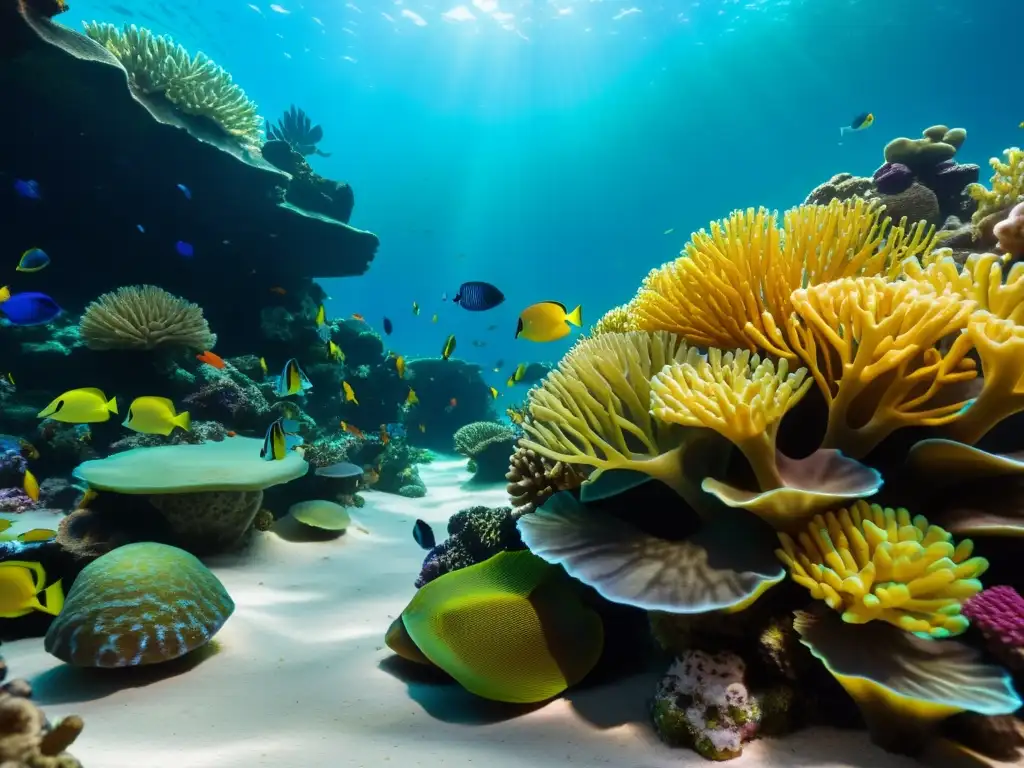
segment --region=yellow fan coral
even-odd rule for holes
[[[578,342],[559,364],[529,396],[529,417],[522,425],[528,435],[520,440],[520,445],[552,460],[595,467],[587,482],[596,481],[604,471],[611,469],[635,470],[662,480],[682,493],[678,456],[673,449],[680,448],[680,436],[666,438],[667,426],[658,424],[650,415],[650,378],[664,366],[685,358],[687,347],[677,336],[667,333],[628,332],[604,334]]]
[[[789,459],[776,451],[776,435],[784,414],[800,400],[813,383],[804,367],[791,373],[784,358],[777,365],[745,350],[726,353],[712,347],[705,359],[692,347],[683,362],[667,366],[651,380],[651,409],[660,421],[694,427],[709,427],[736,445],[748,460],[762,493],[744,492],[714,478],[705,478],[702,487],[728,505],[749,509],[778,529],[799,525],[808,514],[849,498],[874,494],[882,483],[877,472],[832,451],[819,451],[802,460]]]
[[[989,215],[1009,208],[1024,198],[1024,152],[1015,146],[1004,150],[1005,162],[993,157],[989,162],[993,170],[990,190],[977,183],[969,185],[967,191],[978,203],[978,207],[972,218],[973,223],[978,224]]]
[[[850,508],[818,515],[796,539],[784,533],[779,535],[783,547],[775,552],[790,571],[793,580],[810,590],[811,595],[842,614],[844,621],[857,625],[878,619],[923,637],[944,638],[964,632],[970,623],[961,614],[962,603],[983,588],[978,578],[989,566],[984,558],[972,557],[973,545],[969,538],[954,546],[951,534],[920,516],[912,518],[905,508],[892,509],[857,501]]]
[[[216,344],[216,335],[212,334],[199,306],[155,286],[144,285],[123,287],[101,296],[86,307],[79,325],[80,335],[90,349],[100,350],[123,349],[148,350],[163,346],[178,346],[199,350],[209,350]]]
[[[712,223],[709,231],[695,233],[679,258],[649,273],[633,303],[637,327],[644,330],[665,330],[679,334],[689,343],[724,348],[760,349],[780,358],[796,359],[787,322],[792,310],[791,295],[794,290],[848,276],[893,274],[901,260],[929,251],[934,241],[933,229],[921,222],[908,229],[903,222],[896,226],[882,216],[882,209],[860,198],[847,201],[833,201],[827,206],[803,205],[786,212],[780,229],[776,215],[763,209],[734,212],[727,220]]]
[[[263,120],[258,114],[256,105],[232,79],[230,75],[201,52],[194,57],[170,38],[153,34],[150,30],[126,24],[120,31],[111,24],[85,22],[85,34],[102,45],[119,60],[127,72],[132,87],[142,94],[160,93],[184,113],[208,117],[227,133],[254,146],[262,141]]]
[[[974,361],[968,357],[972,341],[962,334],[975,303],[956,294],[938,293],[929,285],[915,281],[889,282],[882,278],[847,278],[795,291],[791,297],[798,319],[791,323],[799,355],[806,364],[829,405],[828,427],[822,446],[840,449],[852,457],[862,457],[893,431],[904,426],[937,426],[953,421],[968,401],[938,397],[949,385],[974,379],[977,374]],[[947,351],[940,351],[939,342],[953,338]]]

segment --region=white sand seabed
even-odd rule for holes
[[[458,510],[475,505],[499,506],[507,503],[502,485],[469,491],[460,487],[469,477],[462,460],[443,459],[420,468],[429,491],[423,500],[371,492],[352,518],[369,533],[351,529],[338,540],[296,543],[267,533],[242,555],[214,559],[210,565],[236,601],[236,611],[217,637],[218,651],[190,664],[133,670],[76,670],[46,654],[38,637],[4,644],[2,651],[12,675],[32,681],[36,699],[51,719],[74,713],[85,718],[85,730],[71,751],[89,768],[344,768],[425,767],[542,768],[573,765],[624,768],[673,768],[710,765],[690,750],[665,748],[649,728],[646,707],[658,676],[643,674],[583,689],[525,713],[474,698],[453,683],[407,674],[408,667],[386,663],[392,655],[382,640],[387,627],[409,601],[424,553],[412,539],[412,526],[418,517],[432,524],[441,540],[447,519]],[[871,745],[866,733],[817,729],[749,745],[732,765],[771,768],[910,768],[918,763],[889,755]],[[21,515],[18,528],[48,523]]]

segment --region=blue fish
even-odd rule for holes
[[[145,229],[143,225],[142,224],[138,224],[137,226],[137,230],[141,233],[145,233]]]
[[[12,295],[0,304],[0,311],[11,324],[21,326],[31,326],[47,324],[61,314],[62,310],[53,299],[44,294],[35,292],[25,292]]]
[[[40,186],[38,182],[34,180],[19,180],[14,181],[14,188],[17,194],[22,197],[35,200],[40,200],[42,196]]]
[[[194,255],[194,248],[190,243],[183,241],[177,241],[175,247],[176,250],[179,255],[185,258],[192,258]]]
[[[188,187],[183,184],[176,184],[177,188],[182,192],[187,201],[192,199],[192,194]]]
[[[462,284],[458,292],[453,298],[453,302],[459,304],[465,309],[472,311],[483,311],[491,309],[502,303],[505,299],[504,294],[495,286],[486,282],[473,281]]]
[[[24,272],[36,272],[41,270],[50,264],[50,257],[41,249],[37,248],[33,248],[23,252],[15,271]]]
[[[387,423],[385,428],[389,436],[393,439],[399,439],[407,436],[407,432],[405,427],[403,424],[395,423]]]
[[[430,525],[421,519],[417,519],[414,525],[413,532],[414,541],[425,550],[433,549],[436,545],[436,540],[435,535]]]

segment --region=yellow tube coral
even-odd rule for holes
[[[804,205],[786,212],[781,229],[777,223],[778,215],[763,209],[734,212],[728,219],[710,224],[710,230],[695,233],[679,258],[649,273],[633,303],[638,329],[671,331],[697,345],[765,351],[779,358],[797,359],[786,322],[792,312],[791,293],[797,289],[853,275],[892,275],[902,260],[929,251],[934,241],[934,231],[922,222],[907,229],[902,221],[898,227],[882,217],[883,210],[859,198],[845,202],[835,201],[826,206]]]
[[[990,190],[977,183],[968,186],[967,191],[978,203],[978,207],[972,218],[973,223],[978,224],[986,217],[1001,210],[1009,208],[1024,198],[1024,151],[1016,147],[1011,147],[1004,151],[1005,163],[994,157],[990,159],[989,163],[993,170]]]
[[[944,638],[963,633],[970,623],[960,614],[963,602],[983,589],[978,579],[989,565],[983,557],[971,557],[974,545],[968,538],[954,546],[951,534],[918,515],[912,519],[906,508],[892,509],[857,501],[850,508],[818,515],[796,539],[785,533],[778,535],[783,546],[775,553],[790,571],[793,579],[840,614],[845,622],[857,624],[880,620],[923,637]]]
[[[715,348],[710,349],[706,358],[692,347],[683,362],[666,367],[651,380],[651,411],[662,422],[713,429],[738,447],[748,460],[763,491],[783,486],[776,462],[775,445],[778,428],[784,414],[801,399],[813,383],[804,367],[791,373],[786,359],[780,360],[777,366],[770,360],[763,360],[746,350],[725,353]]]
[[[937,293],[930,285],[915,281],[890,282],[878,277],[845,279],[794,291],[792,299],[796,314],[790,323],[800,356],[810,370],[829,406],[829,419],[823,447],[839,449],[851,456],[861,458],[896,429],[906,426],[938,426],[955,420],[968,400],[947,397],[946,388],[951,384],[969,381],[977,376],[975,362],[967,356],[973,343],[962,333],[975,303],[951,293]],[[953,339],[944,352],[938,344]]]
[[[1007,257],[989,253],[971,254],[962,266],[955,261],[949,249],[939,249],[921,259],[908,259],[901,265],[903,274],[912,280],[928,284],[938,293],[954,293],[975,302],[976,309],[987,311],[999,318],[1011,320],[1019,324],[1024,324],[1024,261],[1014,264],[1004,278],[1003,269]]]

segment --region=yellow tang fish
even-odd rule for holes
[[[326,316],[324,304],[320,304],[316,313],[315,322],[318,329],[326,324]]]
[[[143,396],[135,399],[129,407],[127,417],[123,423],[124,427],[143,434],[170,435],[177,427],[185,431],[189,431],[191,423],[190,415],[187,411],[177,414],[174,403],[170,399],[156,396]]]
[[[24,474],[23,483],[23,488],[26,495],[34,502],[38,502],[40,490],[38,482],[32,472],[26,469]]]
[[[327,345],[327,354],[329,359],[342,362],[345,360],[345,355],[339,346],[332,340],[328,340]]]
[[[264,357],[259,357],[259,364],[262,372],[265,377],[268,372],[268,367]]]
[[[396,369],[400,378],[404,378],[405,374],[405,361],[403,356],[398,356],[395,361]]]
[[[500,394],[498,390],[494,387],[492,385],[489,389],[489,390],[492,396],[492,398],[496,399],[499,395]]]
[[[448,360],[453,352],[455,351],[456,345],[456,339],[454,335],[449,335],[445,342],[442,352],[442,360]]]
[[[406,404],[411,406],[419,403],[419,399],[414,390],[410,387],[406,400]]]
[[[57,536],[57,531],[52,529],[40,528],[36,528],[22,533],[17,536],[17,540],[25,543],[43,541],[49,541]]]
[[[360,405],[356,397],[353,389],[347,381],[343,381],[342,384],[345,396],[346,402],[352,402],[357,405]]]
[[[61,610],[64,604],[64,595],[60,580],[45,589],[46,575],[44,567],[37,562],[10,560],[0,563],[0,618],[17,618],[38,611],[56,616]],[[45,604],[39,600],[40,593],[44,596]]]
[[[53,400],[48,406],[38,413],[38,418],[51,418],[57,421],[74,424],[87,423],[96,423],[108,421],[111,413],[118,414],[116,397],[108,400],[106,396],[99,388],[82,388],[67,391]]]
[[[521,337],[534,342],[549,342],[563,338],[571,332],[567,323],[577,326],[582,325],[581,307],[577,306],[572,312],[568,312],[565,305],[552,301],[544,301],[530,306],[521,312],[518,323],[515,338]]]

